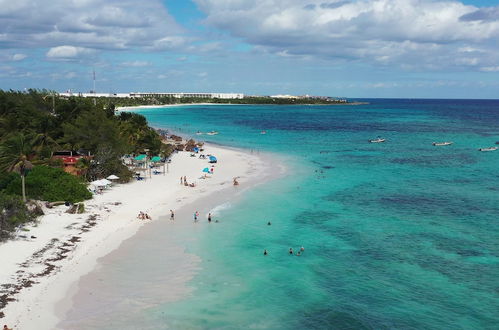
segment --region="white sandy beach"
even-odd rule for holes
[[[56,305],[63,301],[65,305],[71,304],[70,289],[84,275],[89,273],[96,267],[98,259],[117,249],[123,241],[134,235],[140,227],[151,221],[159,221],[159,217],[169,217],[170,209],[176,210],[199,199],[226,189],[244,189],[251,178],[261,177],[268,168],[262,157],[241,151],[206,144],[204,153],[216,155],[219,161],[214,168],[214,174],[205,179],[201,179],[203,168],[209,167],[208,160],[190,156],[190,152],[181,152],[174,155],[167,174],[153,175],[142,181],[136,181],[126,184],[117,184],[91,200],[85,202],[86,212],[82,214],[66,214],[67,206],[61,206],[51,209],[45,209],[46,214],[40,218],[37,225],[26,226],[29,231],[20,233],[27,238],[20,238],[0,244],[0,259],[2,263],[0,270],[1,295],[7,303],[6,307],[0,310],[0,322],[16,329],[56,329],[60,319],[56,313]],[[189,183],[195,182],[197,187],[187,187],[180,184],[180,176],[186,176]],[[148,213],[153,220],[140,220],[136,217],[140,211]],[[232,186],[233,177],[239,177],[239,186]]]
[[[132,111],[137,112],[135,111],[143,109],[160,108],[176,107],[187,106],[197,106],[201,105],[203,106],[210,105],[214,105],[218,106],[223,105],[230,105],[232,104],[216,103],[181,103],[179,104],[175,104],[153,105],[149,105],[133,106],[117,107],[115,110],[119,112]]]

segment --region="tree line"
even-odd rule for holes
[[[118,107],[127,107],[145,105],[161,105],[180,104],[203,103],[226,104],[266,104],[281,105],[304,104],[347,104],[346,100],[339,100],[331,98],[306,97],[300,98],[275,98],[268,96],[246,96],[240,99],[203,98],[187,97],[178,98],[169,96],[158,96],[125,98],[111,97],[101,97],[97,98],[97,102],[108,103],[114,104]]]
[[[91,198],[91,194],[82,183],[114,174],[120,177],[123,182],[129,180],[133,175],[122,162],[121,157],[125,154],[134,154],[146,152],[152,155],[168,156],[171,152],[171,147],[162,143],[160,135],[152,128],[148,126],[146,118],[139,114],[125,112],[115,115],[115,105],[112,99],[99,100],[95,103],[93,99],[77,97],[60,98],[52,91],[31,89],[24,92],[0,90],[0,237],[8,235],[15,225],[32,219],[25,206],[26,199],[39,199],[49,201],[59,200],[75,202]],[[63,162],[52,157],[53,152],[62,150],[81,151],[93,156],[89,159],[80,159],[76,165],[83,172],[83,177],[75,177],[63,171]]]

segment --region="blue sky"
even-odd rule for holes
[[[92,73],[95,69],[97,92],[165,91],[206,92],[239,92],[252,95],[303,94],[351,97],[468,98],[499,98],[499,0],[236,0],[145,0],[140,2],[129,0],[16,0],[0,0],[0,89],[44,88],[59,91],[87,92],[93,88]]]

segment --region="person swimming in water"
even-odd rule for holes
[[[289,254],[292,255],[293,255],[293,250],[291,247],[289,250]]]
[[[266,256],[268,253],[266,249],[265,248],[263,254]]]
[[[269,227],[271,224],[270,220],[267,224]]]

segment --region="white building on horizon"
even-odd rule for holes
[[[60,96],[70,97],[74,96],[79,97],[106,97],[129,98],[158,97],[188,98],[196,98],[211,99],[215,98],[224,99],[240,99],[244,98],[244,94],[240,93],[202,93],[166,92],[142,92],[120,93],[76,93],[69,91],[70,92],[59,93]]]

